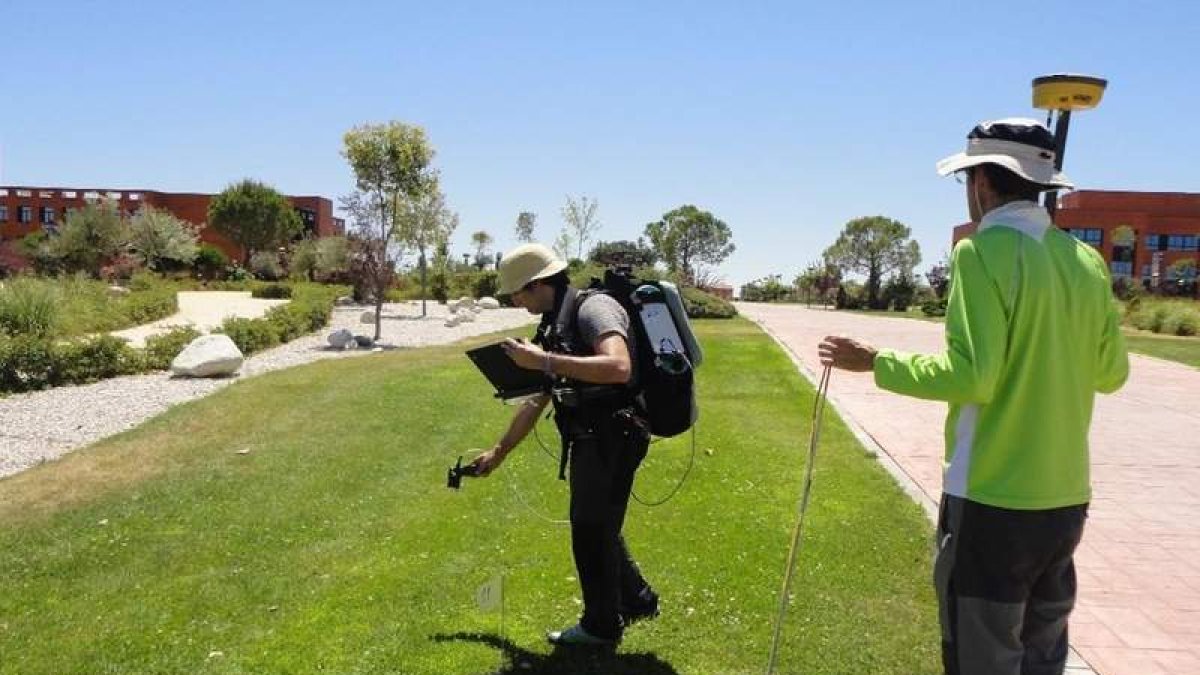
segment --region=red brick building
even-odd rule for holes
[[[194,193],[171,193],[146,190],[124,190],[6,186],[0,188],[0,242],[17,239],[37,230],[61,225],[68,210],[83,206],[87,200],[109,199],[114,200],[122,212],[132,214],[145,204],[171,212],[177,217],[195,224],[206,223],[209,204],[214,195]],[[344,234],[344,220],[334,217],[332,202],[327,198],[312,196],[286,196],[300,214],[306,236],[320,237]],[[242,258],[241,248],[216,232],[214,228],[205,227],[200,232],[201,241],[219,247],[235,261]]]
[[[1055,218],[1058,226],[1097,248],[1108,263],[1113,277],[1134,278],[1149,286],[1156,270],[1161,282],[1176,281],[1170,265],[1180,260],[1200,258],[1200,193],[1184,193],[1078,190],[1061,197]],[[1132,229],[1135,236],[1131,247],[1113,241],[1113,231],[1123,225]],[[953,239],[955,243],[975,230],[974,223],[965,223],[954,228]]]

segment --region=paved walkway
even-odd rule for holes
[[[177,294],[179,312],[159,321],[112,333],[116,336],[126,338],[134,347],[142,347],[147,337],[167,332],[173,327],[190,326],[203,333],[207,333],[220,326],[226,317],[253,318],[262,317],[269,309],[289,301],[285,299],[255,299],[250,292],[222,291],[184,291]]]
[[[1079,601],[1071,621],[1071,643],[1100,675],[1200,674],[1200,370],[1133,354],[1130,381],[1115,395],[1097,397],[1091,439],[1093,496],[1087,528],[1076,558],[1079,581]],[[829,395],[843,417],[871,436],[929,500],[940,495],[945,405],[903,397],[875,389],[871,375],[837,371],[832,380]],[[739,311],[762,325],[795,354],[811,373],[819,370],[816,345],[828,333],[859,337],[878,346],[934,353],[945,348],[941,324],[808,309],[797,306],[740,303]]]

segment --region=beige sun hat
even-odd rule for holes
[[[1049,188],[1074,188],[1073,183],[1055,166],[1056,150],[1054,135],[1038,121],[1026,118],[1008,118],[979,124],[968,135],[968,143],[965,151],[946,158],[937,163],[937,172],[943,176],[982,164],[996,164],[1036,184]]]
[[[498,292],[502,295],[509,295],[519,290],[532,281],[547,278],[565,270],[568,266],[567,262],[559,257],[554,251],[544,245],[533,243],[519,246],[505,254],[501,260],[498,272],[499,280]]]

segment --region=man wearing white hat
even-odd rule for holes
[[[1106,265],[1097,251],[1054,226],[1048,213],[1036,200],[1042,190],[1074,187],[1056,167],[1053,134],[1033,119],[1007,119],[978,125],[969,133],[967,150],[937,163],[940,175],[954,174],[965,184],[969,213],[979,229],[954,247],[945,327],[947,348],[941,355],[910,354],[871,346],[846,337],[828,336],[818,347],[823,364],[873,374],[878,387],[904,395],[948,402],[943,487],[934,570],[946,674],[1038,675],[1063,672],[1068,651],[1067,622],[1077,591],[1072,555],[1081,538],[1090,495],[1088,435],[1095,393],[1111,393],[1124,385],[1129,365]]]
[[[518,410],[501,440],[471,463],[480,476],[490,475],[533,428],[546,405],[553,399],[556,423],[564,444],[559,477],[564,480],[569,461],[572,548],[583,597],[583,614],[578,624],[547,635],[554,644],[611,647],[617,643],[628,624],[657,616],[660,601],[630,555],[621,533],[635,473],[647,452],[650,436],[643,412],[635,399],[637,391],[636,346],[627,312],[616,300],[602,293],[583,294],[569,285],[566,262],[542,244],[525,244],[505,254],[498,270],[500,294],[510,296],[513,304],[543,318],[533,342],[508,340],[504,349],[518,366],[543,372],[555,395],[541,395]]]

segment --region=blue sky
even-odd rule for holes
[[[41,2],[6,6],[0,58],[5,104],[0,112],[1,183],[214,192],[245,175],[267,181],[286,193],[337,196],[352,190],[352,175],[339,153],[342,133],[355,124],[395,119],[425,126],[435,147],[448,201],[462,216],[455,247],[465,251],[471,231],[486,230],[508,248],[519,210],[538,213],[538,237],[550,242],[563,223],[558,211],[568,193],[599,199],[603,239],[635,238],[647,222],[686,202],[708,209],[731,225],[738,251],[720,270],[735,285],[771,272],[790,278],[831,243],[847,219],[882,213],[912,227],[928,264],[941,257],[966,209],[959,185],[933,174],[934,161],[961,148],[967,131],[977,120],[1016,115],[1044,116],[1030,108],[1030,81],[1035,75],[1068,71],[1105,76],[1111,83],[1102,107],[1074,118],[1065,169],[1084,188],[1200,191],[1195,118],[1200,108],[1200,2],[904,3],[596,3],[204,2]]]

